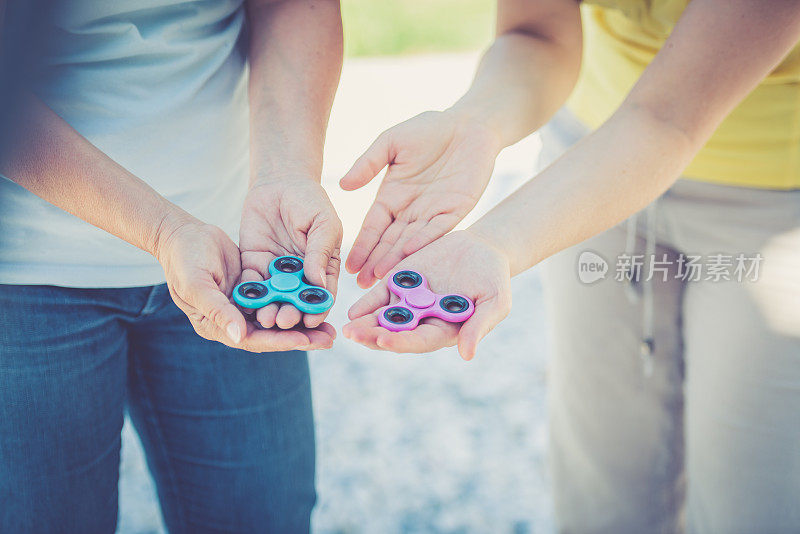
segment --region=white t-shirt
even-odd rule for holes
[[[220,226],[237,242],[240,212],[246,191],[249,168],[249,140],[245,23],[241,0],[180,1],[174,0],[57,0],[51,16],[55,27],[46,44],[44,73],[33,89],[60,116],[99,149],[169,199],[203,221]],[[0,284],[43,284],[76,287],[129,287],[163,283],[164,272],[152,256],[52,205],[0,175]]]

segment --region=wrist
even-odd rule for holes
[[[486,234],[480,229],[473,226],[461,231],[468,241],[473,244],[478,246],[483,249],[487,250],[487,253],[493,255],[505,265],[507,266],[510,276],[514,275],[511,265],[510,259],[506,250],[498,244],[497,240],[490,235]]]
[[[513,235],[506,238],[499,237],[510,234],[507,228],[496,229],[484,221],[480,220],[463,230],[474,241],[480,242],[483,246],[487,247],[506,262],[508,266],[510,276],[514,276],[525,269],[519,267],[519,247],[513,245]]]
[[[321,183],[321,171],[313,166],[288,166],[280,169],[280,171],[261,169],[252,173],[249,185],[249,189],[265,185],[274,185],[278,183],[305,182]]]
[[[457,127],[469,130],[473,136],[477,135],[484,140],[486,145],[496,157],[509,143],[504,142],[504,136],[501,125],[497,124],[489,110],[483,107],[470,104],[459,100],[455,105],[442,112],[451,116],[455,120]]]
[[[442,112],[452,117],[456,124],[457,128],[467,131],[471,137],[483,140],[484,144],[491,154],[495,157],[508,145],[503,142],[503,138],[499,128],[495,127],[489,115],[480,109],[471,106],[463,105],[457,102],[454,106]]]
[[[149,245],[147,251],[151,254],[161,263],[165,254],[169,249],[169,245],[172,240],[181,230],[189,225],[202,225],[202,222],[177,206],[170,205],[155,227],[149,240]]]
[[[300,143],[295,147],[283,147],[270,149],[263,145],[260,149],[255,147],[251,148],[251,162],[250,187],[278,182],[305,181],[313,181],[319,183],[321,179],[322,167],[322,149],[314,150],[315,143]],[[283,144],[293,144],[288,141]],[[275,143],[268,143],[270,147]]]

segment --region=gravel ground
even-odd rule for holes
[[[319,500],[312,523],[316,533],[408,533],[425,532],[548,533],[553,531],[544,458],[546,442],[545,413],[545,345],[540,283],[535,270],[514,279],[514,308],[510,316],[483,341],[476,361],[463,363],[453,349],[422,356],[398,356],[368,350],[340,337],[332,350],[311,354],[312,382],[317,423]],[[427,109],[442,109],[458,97],[468,84],[478,56],[471,54],[390,59],[351,60],[346,63],[329,130],[324,181],[345,225],[345,251],[352,242],[378,183],[357,192],[343,193],[336,184],[340,175],[381,130]],[[120,490],[120,533],[163,533],[158,506],[135,433],[127,424],[123,434],[123,457]],[[473,218],[502,198],[532,174],[539,140],[530,138],[501,154],[492,183]],[[346,309],[362,292],[346,272],[341,281],[337,307],[331,313],[330,320],[337,328],[346,322]]]

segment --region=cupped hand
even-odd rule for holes
[[[251,187],[244,204],[241,223],[239,248],[241,252],[242,281],[260,281],[268,278],[268,266],[274,258],[284,255],[294,255],[304,259],[304,275],[312,284],[324,287],[335,296],[337,288],[340,265],[340,249],[342,237],[342,225],[325,191],[319,183],[309,178],[292,178],[288,179],[258,182]],[[256,319],[265,328],[291,329],[302,321],[306,328],[313,329],[322,324],[327,314],[304,314],[290,304],[271,304],[257,311]]]
[[[331,325],[325,324],[314,330],[296,331],[261,330],[248,323],[229,297],[241,274],[240,254],[237,245],[219,228],[188,217],[180,221],[165,225],[159,233],[155,255],[164,269],[170,294],[174,302],[187,316],[196,332],[204,338],[217,341],[229,346],[253,352],[267,352],[300,349],[304,350],[326,348],[332,345],[336,333]]]
[[[399,301],[398,297],[389,291],[386,280],[381,281],[349,309],[350,322],[343,329],[344,336],[370,348],[401,353],[425,353],[457,344],[462,359],[470,360],[475,356],[478,342],[510,312],[511,302],[509,264],[505,257],[486,240],[468,231],[457,231],[442,237],[401,261],[389,274],[405,269],[411,269],[424,274],[431,290],[439,294],[458,293],[471,298],[476,306],[473,315],[463,324],[452,323],[436,318],[425,318],[415,330],[399,332],[390,331],[378,325],[378,311],[384,306]]]
[[[482,122],[462,118],[453,111],[423,113],[382,133],[341,180],[340,185],[344,190],[356,190],[371,181],[384,167],[388,168],[373,205],[368,212],[346,262],[346,269],[352,273],[360,272],[356,281],[362,287],[369,287],[378,279],[383,278],[399,261],[453,229],[475,206],[489,181],[500,146],[499,140]]]

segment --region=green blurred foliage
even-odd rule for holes
[[[345,53],[349,56],[373,56],[477,50],[487,46],[493,34],[495,14],[495,0],[341,0],[345,40]]]

